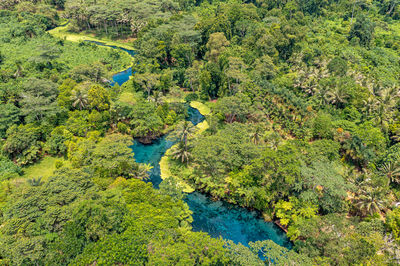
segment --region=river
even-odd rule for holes
[[[248,210],[222,201],[213,201],[207,196],[198,192],[194,192],[187,195],[185,200],[193,214],[193,221],[192,225],[193,231],[201,231],[206,232],[213,237],[220,237],[231,240],[236,243],[241,243],[247,246],[249,241],[271,240],[278,244],[290,249],[292,245],[283,230],[271,222],[265,222],[257,212]],[[162,181],[160,174],[160,167],[159,163],[162,157],[165,153],[174,143],[164,136],[156,140],[151,144],[145,144],[135,141],[131,148],[133,151],[135,160],[140,163],[147,163],[152,165],[153,167],[150,173],[149,183],[150,181],[156,189]],[[132,74],[132,69],[130,68],[114,75],[112,85],[117,83],[120,85],[127,81]],[[196,108],[188,107],[189,121],[196,125],[205,119]],[[110,48],[121,49],[127,52],[134,57],[134,51],[116,47],[111,45]],[[105,44],[95,42],[96,44],[106,46]]]

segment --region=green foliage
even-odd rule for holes
[[[24,165],[32,163],[40,157],[41,139],[41,129],[31,124],[21,125],[18,126],[14,125],[7,130],[7,138],[3,146],[3,150],[11,159],[15,159],[20,165]]]
[[[275,208],[276,216],[280,219],[280,223],[285,226],[288,226],[288,235],[293,241],[299,236],[298,225],[304,220],[315,217],[318,210],[317,206],[309,202],[304,201],[290,196],[289,201],[285,201],[281,200],[275,204]]]
[[[312,261],[306,256],[297,254],[295,251],[287,249],[276,244],[270,240],[265,241],[258,241],[254,243],[250,243],[250,247],[253,252],[257,254],[261,254],[263,258],[270,264],[283,265],[299,264],[300,265],[312,265]]]
[[[12,126],[13,124],[17,124],[18,123],[20,119],[19,118],[21,113],[20,109],[13,104],[9,103],[5,104],[1,104],[0,107],[0,138],[4,138],[6,135],[6,130]]]
[[[97,109],[98,111],[107,110],[109,109],[110,101],[110,96],[108,91],[104,88],[100,86],[96,85],[94,85],[89,89],[87,99],[88,97],[88,102],[91,108]]]
[[[266,258],[266,263],[282,265],[383,265],[396,263],[398,241],[392,241],[389,234],[398,240],[398,209],[390,210],[399,200],[399,111],[399,2],[394,0],[366,1],[299,0],[295,1],[194,1],[83,0],[19,1],[7,0],[0,3],[0,140],[2,154],[0,160],[0,263],[14,265],[117,264],[207,264],[260,265],[259,254]],[[174,129],[180,142],[170,152],[177,160],[169,160],[171,173],[197,189],[229,202],[260,211],[271,219],[278,219],[291,238],[296,240],[294,250],[287,250],[269,241],[250,243],[250,249],[190,231],[191,215],[176,177],[166,179],[158,192],[140,180],[146,178],[151,166],[136,163],[130,149],[132,138],[115,133],[129,134],[145,144]],[[63,30],[70,36],[93,36],[125,42],[128,48],[134,37],[135,59],[133,78],[119,88],[108,85],[111,74],[131,65],[131,58],[127,53],[102,47],[88,42],[74,43],[53,37],[45,32],[58,24],[61,12],[70,22]],[[199,98],[212,101],[206,104],[212,109],[199,131],[194,134],[189,123],[180,123],[187,115],[183,100],[188,102]],[[45,161],[25,170],[21,179],[21,165],[33,164],[43,157]],[[46,156],[65,156],[64,160]]]
[[[386,219],[386,226],[393,235],[393,236],[398,242],[400,239],[400,210],[399,208],[395,208],[394,210],[389,212]]]
[[[315,138],[328,138],[328,139],[332,137],[332,120],[330,115],[328,114],[323,113],[319,113],[315,119],[314,118],[313,127],[313,134]]]
[[[356,37],[358,41],[359,41],[360,45],[364,46],[369,47],[373,37],[375,28],[375,24],[369,18],[364,15],[360,15],[362,16],[359,16],[354,24],[351,29],[349,35],[349,40],[354,40]]]
[[[1,181],[17,177],[22,174],[22,170],[19,166],[15,165],[12,161],[5,157],[0,155],[0,181]]]

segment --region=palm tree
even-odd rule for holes
[[[188,148],[189,147],[185,145],[184,142],[179,142],[179,144],[175,146],[174,147],[171,152],[172,157],[177,160],[179,160],[183,163],[188,163],[190,158],[191,158],[191,153]]]
[[[149,97],[149,100],[153,101],[156,105],[161,105],[163,102],[163,93],[159,91],[155,91],[152,96]]]
[[[377,106],[377,102],[375,98],[376,97],[369,97],[368,99],[363,101],[364,105],[363,109],[366,117],[368,117],[376,110]]]
[[[182,123],[178,129],[178,135],[180,142],[183,142],[186,148],[187,144],[188,138],[191,137],[194,131],[194,127],[193,124],[188,121],[184,121],[184,123]]]
[[[338,107],[347,102],[347,100],[349,96],[344,90],[344,89],[339,87],[335,87],[334,89],[327,92],[325,96],[327,101],[332,104],[334,104]]]
[[[371,178],[370,174],[366,173],[366,175],[362,181],[351,180],[356,189],[354,193],[349,199],[355,204],[355,206],[363,216],[372,215],[376,213],[381,214],[381,210],[386,209],[387,203],[386,192],[384,188],[376,188],[371,182]]]
[[[263,128],[259,125],[257,125],[254,132],[250,135],[251,142],[257,145],[261,143],[263,142],[261,141],[263,141],[261,137],[262,137],[261,132],[262,134]]]
[[[23,75],[23,71],[22,62],[19,60],[18,60],[15,62],[17,69],[13,76],[17,78],[18,77],[22,76]]]
[[[88,97],[87,93],[82,90],[78,89],[72,91],[71,100],[73,101],[72,105],[75,109],[77,106],[80,110],[85,109],[88,103]]]
[[[382,89],[378,92],[377,103],[377,109],[376,107],[377,114],[377,118],[378,118],[381,125],[382,127],[384,122],[385,121],[389,120],[390,117],[400,95],[399,91],[396,87],[393,87],[389,88]]]
[[[149,171],[154,167],[149,164],[144,164],[138,164],[137,170],[134,176],[137,179],[144,180],[148,178],[149,176]]]
[[[265,141],[271,149],[276,150],[277,150],[279,145],[281,142],[281,136],[276,132],[272,132],[274,133],[271,133],[265,137]]]
[[[364,194],[359,195],[355,200],[356,201],[356,205],[360,211],[363,215],[369,214],[372,215],[376,213],[381,214],[381,210],[383,210],[386,206],[386,201],[385,199],[381,197],[381,194],[379,190],[373,189],[372,188],[365,191],[364,190]]]
[[[29,179],[27,180],[30,185],[34,187],[39,186],[43,184],[43,182],[41,182],[41,177],[37,177],[39,178],[35,178]]]
[[[379,170],[383,172],[390,180],[392,182],[399,184],[400,182],[400,162],[399,158],[396,158],[396,160],[392,162],[384,163],[382,167]]]

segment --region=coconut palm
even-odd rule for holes
[[[400,181],[400,162],[399,158],[396,158],[396,160],[391,162],[385,163],[382,166],[379,170],[388,177],[391,182],[398,183],[399,185]]]
[[[329,103],[334,104],[338,107],[347,102],[347,100],[349,96],[342,87],[336,87],[333,89],[328,91],[325,96],[326,99]]]
[[[163,93],[159,91],[154,91],[153,95],[149,97],[149,100],[153,101],[156,105],[161,105],[163,102]]]
[[[179,142],[179,144],[173,147],[171,153],[172,157],[177,160],[179,160],[183,163],[188,163],[191,157],[191,153],[188,146],[183,143],[185,142]]]
[[[276,150],[278,149],[279,144],[280,144],[282,139],[278,132],[273,132],[271,133],[265,137],[265,141],[271,149]]]
[[[390,87],[392,88],[387,88],[379,90],[377,97],[376,116],[382,126],[384,122],[390,120],[390,119],[392,112],[396,105],[398,99],[400,95],[400,93],[398,89],[394,87]]]
[[[75,109],[77,107],[81,110],[85,108],[88,104],[88,97],[87,93],[82,90],[76,89],[78,90],[73,90],[71,95],[72,105]]]
[[[43,178],[39,177],[38,178],[34,178],[30,179],[27,180],[30,185],[33,186],[39,186],[43,184],[44,183],[40,180]]]
[[[262,137],[262,133],[263,129],[261,125],[257,125],[254,132],[251,133],[250,138],[251,142],[257,145],[262,143],[263,142]]]
[[[363,105],[364,103],[363,110],[364,114],[367,118],[368,117],[374,113],[377,107],[378,103],[375,97],[370,97],[366,100],[363,100]]]
[[[149,164],[138,164],[137,170],[136,171],[134,175],[134,178],[138,179],[143,180],[147,179],[149,176],[149,172],[153,167]]]
[[[179,140],[184,143],[185,147],[187,146],[187,142],[189,137],[191,137],[194,131],[194,127],[192,123],[188,121],[184,121],[178,128],[177,132]]]
[[[382,198],[380,197],[379,193],[377,193],[373,191],[369,191],[365,193],[367,194],[360,195],[356,200],[356,205],[363,215],[369,214],[372,215],[376,213],[381,214],[381,210],[383,210],[386,206],[386,201]]]
[[[371,178],[368,178],[362,182],[358,184],[359,186],[355,194],[351,197],[351,201],[355,204],[355,206],[363,216],[372,215],[376,213],[381,214],[381,211],[386,208],[387,204],[386,196],[384,188],[376,188],[372,186],[369,182]]]

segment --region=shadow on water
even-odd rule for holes
[[[185,201],[192,212],[193,221],[192,223],[193,231],[201,231],[206,232],[213,237],[222,237],[247,246],[249,242],[265,240],[271,240],[278,244],[287,248],[291,248],[292,244],[283,231],[273,223],[264,221],[257,212],[248,210],[222,201],[213,201],[207,196],[198,192],[194,192],[186,196]],[[143,144],[137,141],[131,146],[134,153],[134,157],[137,162],[151,164],[153,167],[149,174],[149,180],[155,188],[159,188],[159,186],[162,181],[160,174],[160,167],[159,163],[165,152],[175,143],[165,135],[156,140],[151,144]],[[132,69],[129,68],[114,75],[112,84],[118,83],[120,85],[127,81],[132,74]],[[196,108],[188,107],[188,120],[196,125],[205,119]],[[134,57],[135,51],[113,46],[107,45],[101,42],[89,41],[96,44],[126,51]]]

